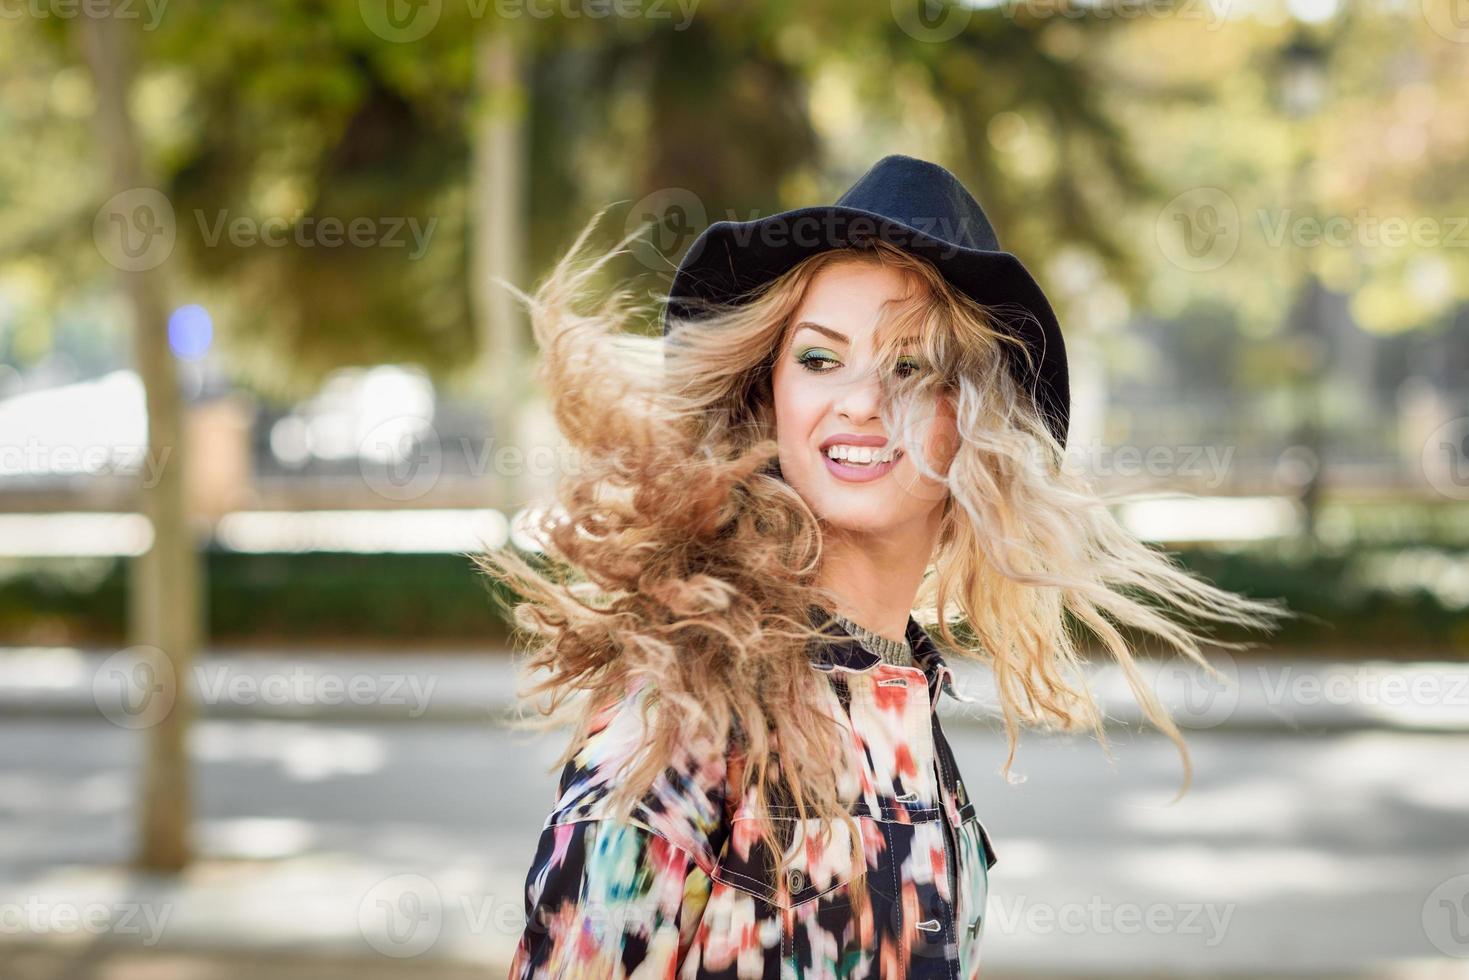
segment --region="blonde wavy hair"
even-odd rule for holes
[[[940,392],[954,399],[960,443],[946,474],[932,470],[912,437],[901,443],[915,464],[948,487],[941,532],[912,614],[954,658],[982,662],[991,669],[1010,749],[1002,773],[1008,780],[1022,727],[1064,732],[1091,728],[1109,757],[1102,715],[1083,676],[1077,623],[1117,661],[1148,720],[1175,741],[1183,760],[1185,793],[1193,771],[1184,739],[1135,663],[1125,631],[1156,636],[1218,678],[1187,618],[1268,629],[1286,610],[1212,587],[1127,531],[1083,477],[1062,466],[1064,451],[1006,365],[1010,355],[1029,355],[1005,324],[1020,312],[984,306],[952,288],[932,264],[880,240],[821,252],[798,264],[740,306],[700,306],[695,317],[674,320],[660,360],[641,363],[627,354],[626,327],[661,317],[662,304],[639,304],[624,288],[583,309],[606,262],[646,229],[640,228],[594,262],[579,258],[604,209],[595,215],[532,296],[510,287],[527,307],[540,354],[538,372],[577,464],[559,476],[555,501],[529,527],[543,553],[523,556],[508,548],[477,557],[481,568],[512,594],[517,646],[525,644],[524,695],[546,695],[540,728],[571,719],[576,731],[555,767],[573,758],[587,735],[592,706],[614,703],[646,684],[656,694],[644,703],[645,751],[614,789],[615,804],[627,809],[691,745],[727,746],[738,800],[754,793],[758,814],[778,801],[804,820],[847,823],[855,879],[867,870],[837,751],[838,721],[826,714],[826,676],[810,668],[807,650],[824,635],[809,610],[838,608],[836,596],[815,584],[823,553],[822,522],[777,471],[771,368],[809,283],[833,262],[880,263],[900,271],[911,288],[889,313],[895,337],[916,335],[924,371],[899,379],[896,340],[881,343],[885,431],[906,434]],[[757,829],[779,871],[785,864],[791,822],[759,819]]]

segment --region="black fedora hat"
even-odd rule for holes
[[[761,288],[812,254],[878,237],[930,261],[951,284],[980,303],[1003,307],[998,312],[1011,333],[1027,342],[1036,371],[1029,372],[1017,351],[1009,358],[1013,376],[1033,398],[1058,442],[1064,447],[1069,425],[1070,399],[1066,353],[1057,318],[1039,285],[1016,256],[1000,249],[996,233],[980,205],[955,176],[940,165],[896,153],[882,158],[832,205],[806,207],[744,222],[719,221],[706,228],[689,248],[674,275],[662,327],[667,336],[672,318],[697,319],[703,302],[734,304],[753,298]]]

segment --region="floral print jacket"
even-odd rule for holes
[[[861,783],[852,806],[867,854],[866,906],[859,914],[852,904],[847,828],[838,824],[825,844],[791,824],[790,864],[779,880],[771,880],[752,822],[753,802],[734,800],[727,755],[690,748],[660,778],[627,820],[616,820],[604,806],[610,782],[639,745],[638,692],[600,712],[581,751],[567,764],[526,880],[526,924],[511,965],[511,980],[650,978],[677,980],[768,980],[835,978],[971,980],[977,976],[993,847],[967,794],[935,709],[940,693],[957,698],[951,671],[927,633],[910,617],[907,629],[916,667],[889,665],[833,623],[831,643],[811,645],[812,668],[825,672]]]

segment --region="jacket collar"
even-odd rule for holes
[[[882,663],[881,658],[862,644],[838,623],[832,622],[822,631],[833,639],[824,645],[813,642],[808,650],[812,665],[818,669],[829,671],[835,668],[861,672],[869,670]],[[953,685],[953,672],[927,631],[909,614],[905,635],[913,651],[915,665],[925,674],[933,702],[940,688],[951,697],[961,701],[974,700],[958,694]],[[818,628],[827,617],[827,612],[818,606],[811,606],[811,625]]]

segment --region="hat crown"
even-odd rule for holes
[[[902,223],[942,241],[977,250],[1000,251],[998,237],[985,211],[955,175],[940,165],[901,154],[891,154],[879,160],[837,200],[836,205],[870,212]]]

